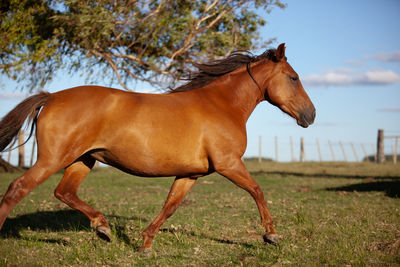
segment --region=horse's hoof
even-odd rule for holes
[[[96,227],[96,234],[102,239],[108,242],[112,241],[111,240],[111,233],[110,229],[104,226],[100,226]]]
[[[139,250],[139,252],[144,254],[148,254],[152,252],[152,249],[150,248],[146,248],[140,247],[142,248],[139,248],[138,252]]]
[[[278,235],[274,234],[270,234],[270,235],[265,234],[264,236],[263,234],[263,238],[264,242],[272,245],[277,245],[279,244],[279,240]]]

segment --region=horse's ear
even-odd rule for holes
[[[286,60],[285,53],[285,48],[286,50],[285,43],[281,43],[278,47],[276,51],[275,58],[276,56],[277,61]]]

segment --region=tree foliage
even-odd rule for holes
[[[274,6],[282,8],[286,6],[279,0],[201,0],[197,1],[187,0],[105,0],[101,1],[83,0],[2,0],[0,6],[0,67],[1,73],[18,82],[25,88],[32,90],[39,88],[52,79],[59,70],[67,70],[71,73],[82,72],[93,82],[103,79],[118,83],[128,91],[132,81],[144,81],[160,86],[175,83],[192,62],[226,55],[236,49],[258,49],[268,44],[269,40],[262,42],[259,37],[259,28],[265,24],[264,15],[269,13]]]

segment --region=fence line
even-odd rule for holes
[[[393,147],[393,143],[391,147],[392,153],[392,159],[395,164],[397,163],[398,139],[399,141],[400,136],[385,136],[383,128],[378,130],[377,147],[377,162],[379,163],[383,163],[386,159],[385,153],[384,150],[384,139],[391,140],[389,139],[394,140],[394,149]]]
[[[275,161],[321,161],[351,161],[355,162],[366,161],[372,161],[377,162],[378,159],[376,147],[381,147],[379,151],[383,151],[384,158],[388,158],[397,164],[398,143],[400,136],[384,136],[382,140],[391,140],[392,142],[378,144],[353,142],[333,141],[329,139],[325,142],[320,142],[319,138],[315,138],[315,143],[309,142],[305,142],[303,137],[297,138],[290,137],[286,140],[282,140],[282,138],[274,137],[274,148],[264,149],[261,151],[275,151],[275,157],[271,156],[271,152],[267,155],[258,154],[258,158],[269,158]],[[295,144],[294,140],[300,140],[300,143]],[[283,157],[286,154],[291,156]],[[263,144],[259,143],[260,148]],[[272,143],[267,140],[270,145]],[[294,153],[296,149],[298,153]]]
[[[30,136],[22,131],[21,131],[18,137],[18,149],[9,150],[5,152],[0,153],[0,157],[5,160],[9,163],[15,166],[24,167],[29,167],[33,165],[36,161],[36,138],[34,134],[24,145],[22,145],[27,139]]]

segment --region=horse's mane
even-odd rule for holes
[[[169,89],[168,93],[184,92],[196,89],[204,86],[208,84],[221,76],[231,72],[244,65],[261,60],[266,59],[276,61],[276,57],[275,55],[276,49],[269,49],[260,55],[256,56],[250,52],[245,50],[236,51],[231,54],[227,57],[223,59],[219,60],[213,60],[207,63],[199,64],[201,63],[192,63],[198,70],[193,72],[189,72],[183,80],[189,81],[187,83],[174,89]]]

